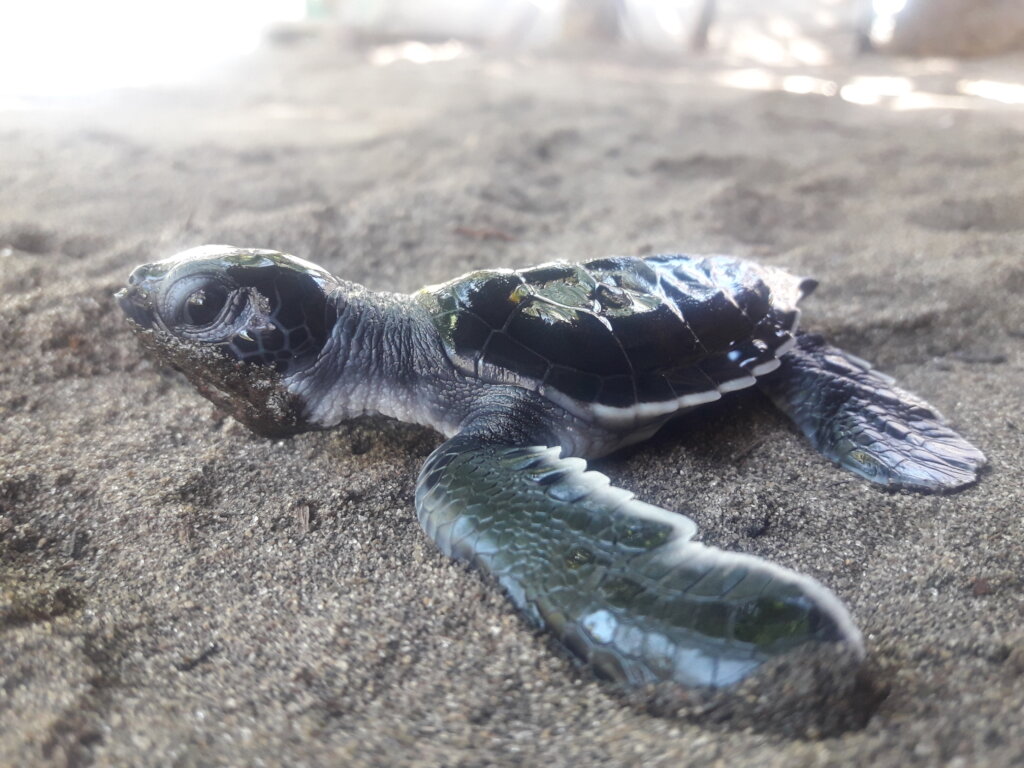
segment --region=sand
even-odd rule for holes
[[[0,111],[0,323],[9,351],[0,370],[0,757],[1,765],[476,765],[1005,766],[1024,764],[1024,527],[1021,510],[1024,349],[1024,111],[955,93],[960,80],[1013,80],[1021,60],[918,64],[867,60],[826,70],[759,73],[768,86],[785,75],[810,75],[843,84],[856,74],[898,74],[942,103],[898,96],[863,106],[832,97],[732,87],[758,79],[704,60],[687,69],[620,60],[467,58],[425,66],[370,67],[362,56],[310,46],[261,54],[199,87],[123,93],[64,106]],[[133,265],[206,241],[287,249],[373,288],[407,290],[475,268],[656,251],[728,252],[791,268],[822,280],[803,321],[930,400],[990,456],[990,467],[976,486],[948,497],[884,492],[821,460],[762,397],[741,395],[596,466],[647,501],[691,513],[707,542],[764,556],[817,577],[841,595],[866,634],[871,681],[882,696],[865,707],[865,722],[826,733],[725,716],[655,717],[581,670],[523,624],[491,583],[440,556],[418,527],[412,509],[415,471],[440,437],[426,429],[375,418],[281,442],[255,438],[142,355],[111,298]]]

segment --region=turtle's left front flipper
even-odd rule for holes
[[[559,458],[559,448],[515,446],[516,439],[470,429],[443,443],[428,459],[417,482],[416,505],[421,525],[443,552],[492,574],[532,622],[549,630],[570,650],[606,676],[629,685],[672,680],[686,685],[725,686],[741,681],[770,659],[813,643],[843,643],[862,655],[862,640],[846,609],[833,594],[814,580],[752,556],[718,550],[692,541],[697,526],[688,518],[638,501],[577,458]]]
[[[800,333],[795,347],[782,356],[779,370],[758,380],[758,384],[807,436],[823,455],[875,483],[932,492],[954,490],[974,482],[986,459],[983,453],[948,426],[935,408],[914,395],[895,386],[892,379],[872,369],[868,363],[826,343],[820,336]]]

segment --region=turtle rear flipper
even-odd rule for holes
[[[954,490],[973,483],[986,460],[984,454],[949,427],[936,409],[919,398],[895,386],[891,378],[872,369],[868,363],[824,342],[821,337],[811,334],[799,334],[796,346],[782,357],[780,369],[757,382],[781,410],[790,417],[823,455],[857,474],[879,484],[933,492]]]
[[[847,643],[859,657],[863,652],[861,636],[841,602],[816,581],[753,556],[722,551],[691,541],[697,527],[689,518],[637,501],[630,492],[610,486],[605,476],[587,469],[582,458],[559,458],[559,448],[513,445],[522,436],[511,419],[503,419],[496,435],[493,422],[478,431],[470,427],[441,445],[428,459],[417,482],[416,505],[421,525],[445,554],[474,565],[494,576],[515,603],[534,623],[554,633],[561,643],[604,676],[630,685],[671,680],[685,685],[726,686],[743,680],[770,659],[811,643]]]

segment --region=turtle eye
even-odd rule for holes
[[[188,325],[200,327],[212,324],[219,316],[227,303],[228,293],[225,287],[214,283],[205,286],[191,293],[186,299],[182,312],[183,318]]]

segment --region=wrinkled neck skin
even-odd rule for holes
[[[370,291],[354,283],[341,282],[328,294],[338,310],[338,320],[315,365],[283,379],[289,398],[299,406],[302,429],[328,429],[355,417],[378,414],[431,427],[449,438],[470,423],[474,432],[497,441],[512,439],[523,445],[537,444],[561,446],[564,455],[598,457],[650,436],[661,423],[630,433],[610,431],[578,419],[547,399],[516,386],[488,383],[463,375],[451,363],[428,311],[414,296]]]
[[[345,420],[365,415],[378,414],[430,426],[446,434],[456,431],[460,418],[450,408],[459,388],[458,380],[423,309],[409,295],[370,291],[356,284],[340,281],[328,296],[337,308],[338,319],[315,364],[284,379],[285,387],[301,403],[303,419],[310,428],[319,429],[333,427]]]

